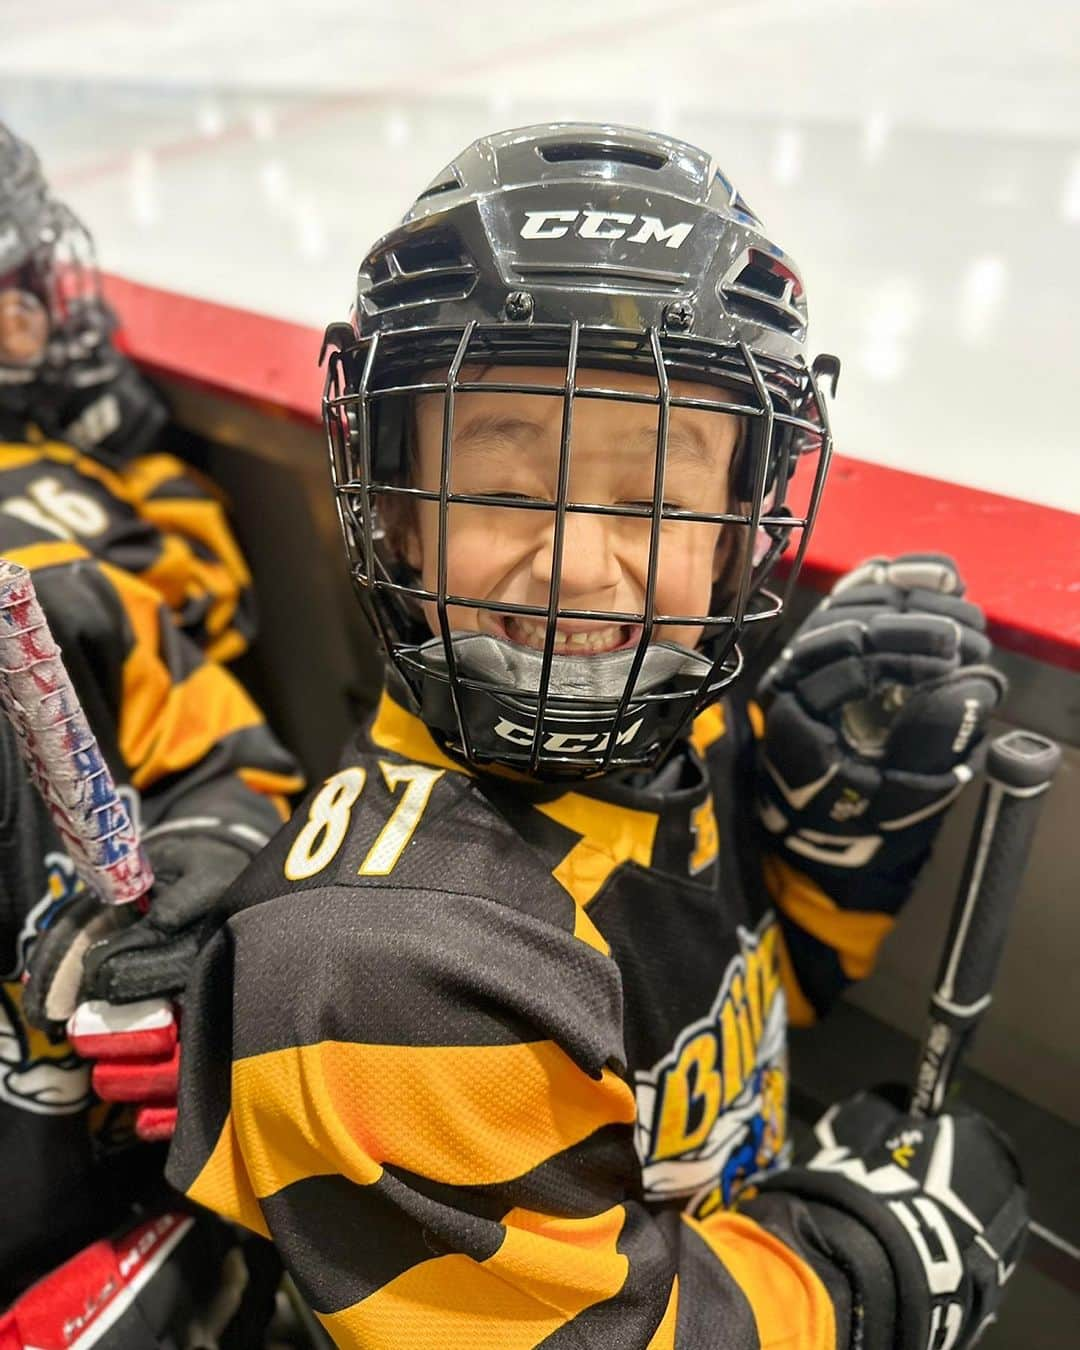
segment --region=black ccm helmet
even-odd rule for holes
[[[91,235],[73,213],[52,197],[35,150],[0,122],[0,292],[19,295],[21,305],[39,307],[48,323],[49,341],[40,355],[28,360],[0,346],[0,411],[30,417],[40,390],[33,388],[70,362],[97,348],[107,337],[113,324],[100,295],[100,282]]]
[[[422,192],[399,226],[376,243],[360,266],[353,322],[328,327],[329,361],[324,400],[333,484],[351,569],[366,610],[427,724],[450,750],[473,765],[500,764],[551,781],[654,765],[697,713],[719,697],[741,668],[737,640],[744,625],[775,619],[784,606],[766,585],[779,556],[798,534],[794,573],[801,563],[825,478],[832,442],[818,378],[839,371],[834,358],[806,358],[806,301],[800,273],[706,153],[688,144],[646,132],[609,125],[549,124],[487,136],[466,149]],[[452,492],[454,403],[470,390],[547,395],[563,404],[557,492],[548,502]],[[552,513],[552,580],[544,605],[516,605],[453,593],[447,586],[448,508],[461,502]],[[584,397],[651,403],[658,411],[652,504],[620,505],[570,500],[568,489],[574,407]],[[560,577],[565,516],[576,511],[648,518],[650,534],[644,604],[637,614],[560,607]],[[739,416],[743,422],[724,514],[670,508],[663,499],[670,410],[685,407]],[[668,615],[655,607],[661,523],[676,520],[720,524],[739,539],[707,614]],[[439,503],[438,587],[427,590],[396,548],[386,521],[419,499]],[[435,392],[444,400],[440,490],[422,490],[409,481],[414,399]],[[458,605],[547,621],[542,652],[480,632],[451,632],[447,609]],[[555,654],[559,619],[640,626],[637,643],[597,655]],[[655,392],[580,386],[575,375],[583,368],[645,374]],[[469,372],[493,366],[550,366],[547,384],[481,381]],[[794,515],[785,502],[796,463],[811,453],[817,462],[807,508]],[[660,624],[700,624],[704,636],[696,651],[650,638]],[[672,379],[717,387],[717,398],[677,397]],[[433,638],[420,606],[435,605],[440,629]]]
[[[102,297],[100,276],[92,236],[76,215],[52,195],[34,149],[0,122],[0,305],[12,308],[0,317],[0,431],[18,435],[28,421],[85,449],[112,452],[118,444],[132,455],[151,445],[165,421],[164,407],[111,342],[117,321]],[[47,338],[40,350],[28,355],[11,336],[37,323],[47,327]]]

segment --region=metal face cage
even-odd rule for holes
[[[808,365],[755,353],[746,343],[697,338],[651,326],[638,330],[565,323],[470,323],[406,328],[361,338],[343,324],[330,328],[324,408],[333,489],[352,574],[367,613],[426,721],[451,751],[473,765],[500,764],[542,779],[579,778],[652,766],[676,743],[696,714],[719,697],[741,669],[737,640],[745,625],[777,619],[785,602],[768,584],[779,560],[798,538],[788,578],[789,590],[803,561],[828,469],[833,444],[821,380],[837,373],[832,357]],[[548,499],[454,491],[455,415],[462,395],[476,391],[557,398],[561,411],[555,494]],[[452,507],[547,512],[551,519],[551,577],[545,604],[528,605],[457,593],[449,584],[447,560]],[[581,401],[598,399],[650,405],[657,410],[651,501],[633,504],[572,500],[570,493],[574,416]],[[641,608],[625,612],[572,608],[561,603],[566,521],[574,513],[643,519],[649,528]],[[743,425],[725,511],[701,511],[666,505],[664,493],[671,411],[685,408],[738,417]],[[717,525],[735,540],[723,584],[714,588],[708,613],[676,614],[657,611],[662,525],[679,522]],[[438,503],[436,587],[425,586],[392,545],[385,524],[393,501]],[[414,399],[441,394],[443,410],[439,489],[411,483],[406,428]],[[458,606],[545,621],[543,651],[451,629],[450,611]],[[624,650],[577,657],[555,652],[559,620],[585,620],[637,629],[637,641]],[[552,378],[543,384],[474,378],[475,367],[549,366]],[[645,373],[655,385],[655,393],[579,381],[581,370]],[[806,509],[793,513],[787,498],[796,466],[806,457],[815,460]],[[703,633],[695,652],[653,636],[665,625],[693,625]],[[679,379],[717,387],[716,398],[679,395],[671,387]],[[433,635],[422,606],[434,607],[439,622]]]
[[[54,361],[77,358],[93,348],[109,333],[111,321],[102,296],[100,274],[92,237],[80,220],[62,203],[49,200],[34,256],[44,298],[53,320],[53,344],[64,349],[50,353]]]
[[[21,290],[45,309],[49,320],[49,340],[37,367],[61,367],[92,352],[111,333],[112,319],[102,297],[100,277],[92,236],[79,219],[63,204],[47,197],[39,203],[32,227],[23,228],[24,259],[0,279],[0,288]],[[33,374],[21,362],[12,362],[11,379],[19,383]]]

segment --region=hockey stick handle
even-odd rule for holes
[[[91,730],[35,592],[32,576],[27,569],[12,560],[0,558],[0,709],[11,724],[18,750],[59,834],[62,845],[83,882],[106,903],[124,903],[142,898],[153,884],[153,875],[128,813]]]
[[[937,1114],[977,1025],[989,1005],[1014,903],[1024,874],[1039,813],[1061,758],[1061,748],[1049,739],[1030,731],[1016,730],[996,738],[989,747],[986,764],[987,777],[930,1002],[929,1025],[917,1066],[910,1113],[920,1116]]]

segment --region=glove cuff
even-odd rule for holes
[[[28,964],[29,975],[23,994],[23,1011],[29,1024],[46,1033],[55,1044],[62,1040],[67,1019],[72,1015],[79,1001],[84,958],[91,946],[127,926],[136,915],[134,907],[103,905],[96,893],[84,891],[65,907],[35,942]]]
[[[801,1198],[817,1217],[820,1208],[826,1208],[856,1222],[863,1231],[871,1234],[884,1254],[892,1275],[892,1298],[885,1301],[894,1317],[891,1345],[897,1350],[924,1350],[930,1340],[931,1297],[926,1274],[906,1230],[881,1197],[841,1175],[794,1166],[760,1183],[760,1192],[779,1191]],[[881,1306],[873,1296],[873,1285],[882,1283],[880,1268],[872,1279],[861,1278],[863,1264],[856,1261],[863,1300],[864,1338],[866,1345],[877,1345],[888,1332],[882,1325]]]

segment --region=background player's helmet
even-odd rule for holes
[[[777,618],[784,606],[767,584],[779,558],[797,538],[793,570],[801,563],[824,481],[832,441],[818,377],[839,370],[833,358],[807,359],[805,287],[795,263],[764,234],[761,223],[706,153],[688,144],[638,130],[604,125],[552,124],[501,133],[476,141],[432,181],[396,228],[376,243],[361,264],[352,323],[328,327],[329,360],[324,406],[336,500],[351,568],[368,613],[426,722],[452,751],[474,764],[499,763],[545,778],[576,777],[655,764],[699,710],[718,698],[741,666],[737,640],[744,627]],[[468,373],[492,365],[552,366],[548,394],[564,403],[558,494],[528,507],[552,512],[556,559],[566,512],[642,514],[650,520],[649,584],[640,615],[561,609],[557,564],[545,606],[509,608],[547,621],[542,653],[477,632],[450,632],[447,607],[508,608],[448,592],[444,565],[437,589],[425,589],[386,528],[397,504],[419,493],[409,480],[411,407],[419,393],[442,393],[445,431],[461,391],[493,388]],[[653,499],[649,508],[569,502],[566,485],[577,369],[642,372],[654,381],[658,430]],[[725,514],[671,510],[662,497],[668,412],[685,405],[743,418]],[[653,596],[661,520],[720,522],[741,541],[714,591],[709,615],[674,616],[657,613]],[[553,654],[559,618],[640,625],[640,640],[629,649],[578,657]],[[659,624],[700,624],[705,636],[696,651],[649,638]],[[452,435],[445,435],[439,505],[443,540],[450,508],[461,496],[451,491]],[[787,502],[797,462],[810,456],[816,466],[797,512]],[[679,399],[670,387],[676,378],[717,387],[717,399]],[[433,638],[420,606],[437,605],[441,631]],[[495,388],[535,395],[536,384],[500,384]],[[587,397],[626,397],[592,387]]]
[[[101,282],[92,236],[75,214],[52,196],[35,150],[0,122],[0,421],[14,428],[29,421],[86,449],[128,454],[137,453],[152,442],[166,419],[161,403],[111,341],[117,322],[102,297]],[[38,331],[46,336],[41,345],[24,340]]]

